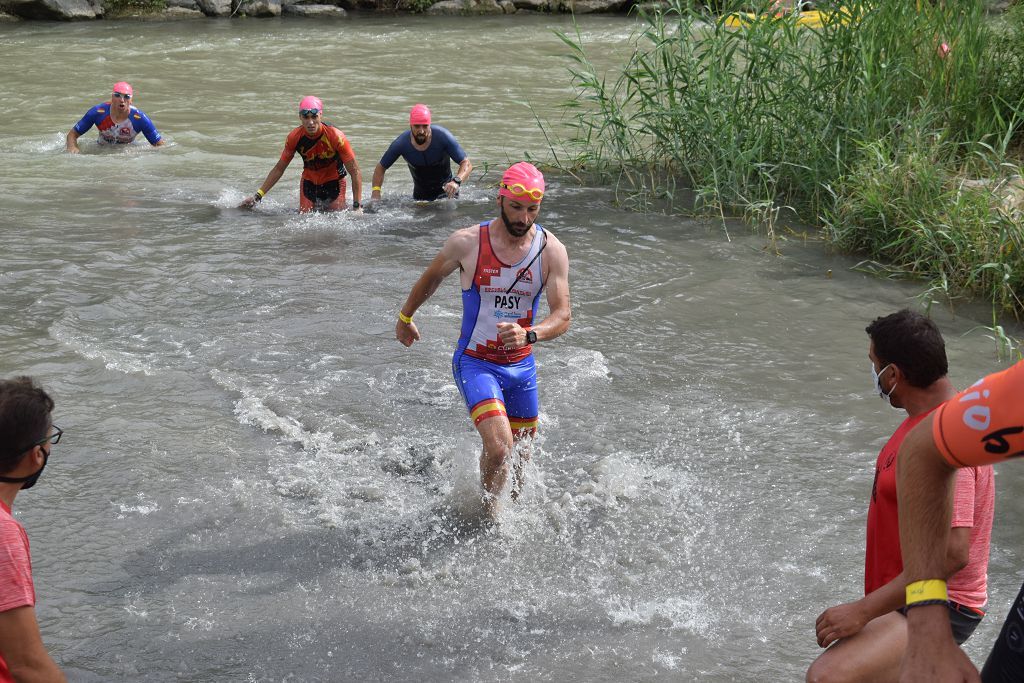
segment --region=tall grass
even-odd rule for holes
[[[1000,193],[1020,170],[1011,162],[1020,155],[1024,112],[1024,7],[999,25],[985,18],[981,1],[845,3],[850,18],[813,29],[798,27],[793,17],[770,18],[733,29],[687,0],[670,0],[666,8],[645,15],[632,41],[634,48],[626,63],[607,75],[594,67],[580,34],[559,34],[569,51],[575,96],[563,108],[570,136],[556,144],[556,156],[565,170],[594,173],[615,183],[622,200],[641,209],[663,200],[673,207],[742,215],[775,238],[777,221],[784,207],[823,229],[823,234],[841,249],[861,252],[905,274],[933,278],[950,297],[968,292],[986,296],[1000,312],[1024,315],[1024,223],[1019,212],[1003,207]],[[964,182],[981,176],[986,183]]]

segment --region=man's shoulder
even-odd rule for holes
[[[451,235],[449,239],[463,239],[470,240],[479,238],[481,227],[481,223],[475,223],[475,224],[455,230]]]
[[[334,137],[339,137],[343,139],[345,138],[344,132],[337,126],[332,123],[327,122],[323,122],[323,126],[325,133]]]
[[[0,513],[0,545],[7,546],[13,544],[16,546],[24,545],[27,536],[23,526],[15,519],[11,515]]]
[[[461,254],[468,253],[475,249],[479,241],[480,231],[480,224],[475,224],[467,227],[458,229],[451,233],[446,243]]]
[[[538,226],[543,230],[547,240],[546,250],[553,250],[553,253],[558,252],[562,254],[567,254],[565,246],[555,235],[551,230],[543,226]]]
[[[304,127],[298,126],[289,131],[287,135],[286,139],[288,143],[294,144],[299,140],[306,135]]]

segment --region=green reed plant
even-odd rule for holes
[[[848,20],[829,22],[814,30],[797,26],[794,16],[769,17],[730,29],[724,17],[707,15],[698,3],[670,0],[664,9],[640,15],[641,25],[632,38],[633,51],[622,66],[604,74],[594,66],[580,33],[559,35],[568,48],[574,96],[562,109],[569,137],[551,144],[562,169],[590,173],[614,182],[623,202],[644,209],[667,199],[673,208],[744,216],[775,239],[781,209],[791,209],[800,219],[825,227],[824,234],[842,248],[863,252],[905,273],[944,279],[947,292],[984,291],[1001,310],[1024,312],[1019,296],[1023,266],[1019,217],[995,210],[992,192],[956,183],[970,170],[985,169],[997,183],[1007,176],[1001,162],[1020,148],[1024,99],[1024,13],[1012,15],[997,29],[986,20],[981,2],[845,2]],[[696,198],[691,206],[679,206],[679,197]]]

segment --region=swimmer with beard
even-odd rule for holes
[[[484,510],[493,520],[498,517],[501,497],[512,474],[510,495],[514,501],[522,490],[524,467],[530,456],[530,444],[537,430],[539,409],[536,367],[532,350],[535,343],[554,339],[569,329],[571,318],[567,252],[562,242],[536,222],[545,190],[544,176],[532,165],[522,161],[510,167],[502,177],[498,198],[499,218],[454,232],[413,287],[398,316],[396,338],[407,348],[421,337],[412,317],[451,272],[460,271],[463,306],[462,332],[452,360],[453,374],[483,444],[480,466]],[[545,290],[549,313],[544,319],[536,323],[541,292]]]

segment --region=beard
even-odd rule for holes
[[[533,225],[534,221],[516,222],[511,221],[511,220],[506,213],[503,204],[500,208],[501,218],[503,223],[510,234],[515,237],[521,237],[527,234]]]
[[[423,134],[413,134],[414,139],[417,144],[422,145],[426,143],[428,137],[425,133]]]

